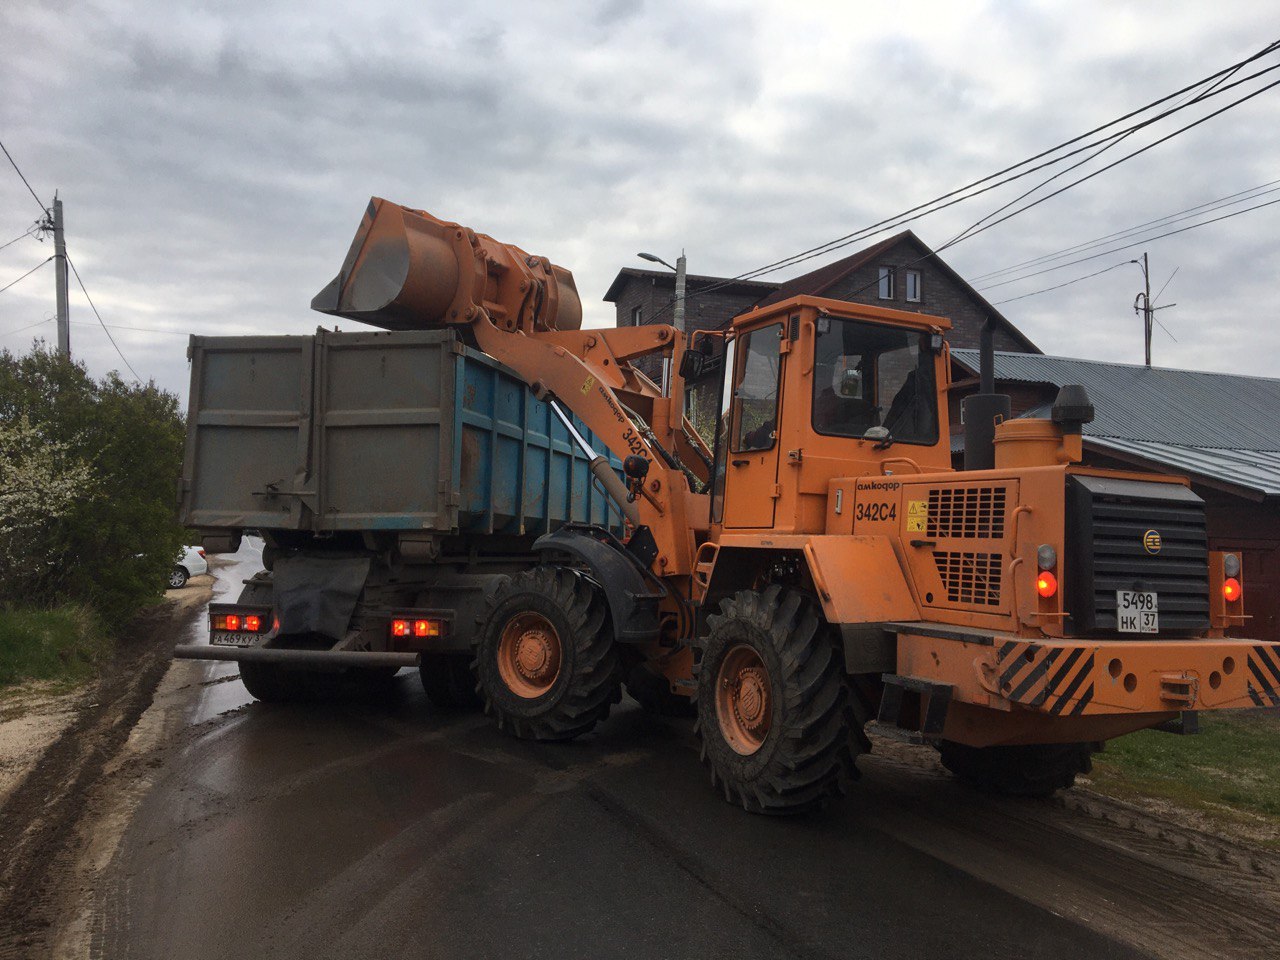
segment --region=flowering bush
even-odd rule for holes
[[[39,344],[25,357],[0,351],[0,543],[0,607],[51,607],[68,603],[86,603],[110,625],[120,627],[146,603],[158,599],[185,537],[176,520],[176,491],[182,463],[184,428],[177,397],[155,386],[127,384],[114,373],[95,381],[81,365],[44,351]]]
[[[39,593],[42,581],[60,565],[59,526],[71,513],[78,498],[93,496],[95,474],[89,463],[71,453],[71,444],[49,439],[33,426],[25,413],[12,422],[0,424],[0,585],[4,593],[15,599]]]

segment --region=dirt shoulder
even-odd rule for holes
[[[0,957],[26,957],[41,952],[61,902],[58,885],[77,856],[77,826],[86,815],[86,803],[152,699],[155,689],[168,668],[176,628],[210,598],[214,578],[205,575],[179,591],[168,591],[167,602],[141,614],[97,680],[73,692],[31,684],[7,693],[0,706],[0,849],[7,851],[0,865]]]

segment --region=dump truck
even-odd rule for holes
[[[725,330],[688,336],[668,325],[582,330],[580,301],[568,270],[456,223],[377,198],[371,199],[339,274],[311,302],[317,311],[377,327],[378,333],[192,340],[193,374],[182,514],[210,550],[231,550],[247,527],[264,534],[264,567],[236,603],[210,606],[210,643],[178,647],[177,656],[235,660],[255,697],[281,699],[333,674],[373,678],[416,665],[433,700],[460,705],[475,697],[503,730],[530,740],[568,740],[596,727],[627,688],[649,711],[690,714],[713,785],[730,802],[766,815],[810,812],[847,792],[872,733],[935,747],[954,774],[990,791],[1041,796],[1071,785],[1103,741],[1200,711],[1280,705],[1279,645],[1227,636],[1247,625],[1240,553],[1208,550],[1204,505],[1184,478],[1084,466],[1081,429],[1094,414],[1083,388],[1063,387],[1049,419],[1014,419],[992,386],[990,330],[985,333],[983,392],[964,401],[965,469],[953,470],[946,404],[950,379],[946,318],[813,297],[796,297],[739,315]],[[686,415],[693,386],[719,393],[714,436],[704,440]],[[660,360],[661,385],[636,366],[646,356]]]

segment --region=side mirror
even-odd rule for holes
[[[687,350],[682,355],[679,370],[680,377],[687,382],[695,381],[701,377],[705,368],[707,357],[701,351]]]
[[[889,430],[883,426],[874,426],[867,429],[863,435],[864,440],[883,441],[889,438],[890,434]]]

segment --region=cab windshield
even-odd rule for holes
[[[894,443],[935,444],[938,438],[937,403],[933,354],[929,348],[929,334],[863,322],[826,317],[818,318],[814,372],[813,427],[820,434],[861,438],[873,427],[884,427]]]

